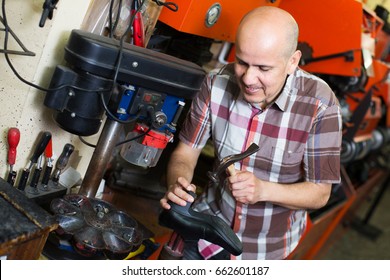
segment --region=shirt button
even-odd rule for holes
[[[238,215],[238,219],[241,220],[242,219],[242,215]]]

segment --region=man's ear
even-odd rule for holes
[[[296,50],[292,56],[290,57],[289,62],[288,69],[288,73],[289,75],[293,74],[296,68],[298,67],[300,59],[301,59],[302,54],[300,50]]]

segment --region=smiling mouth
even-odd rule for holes
[[[259,90],[259,88],[249,87],[245,87],[245,92],[250,94],[257,93]]]

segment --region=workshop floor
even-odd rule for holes
[[[367,224],[370,226],[365,229],[373,229],[373,231],[368,231],[368,236],[350,227],[340,226],[334,231],[333,235],[329,238],[328,245],[318,257],[325,260],[390,260],[390,186],[388,186],[377,207],[373,213]],[[361,206],[355,214],[360,221],[364,220],[369,208],[372,204],[375,193],[374,191]],[[375,240],[370,233],[379,231],[379,235]]]
[[[377,239],[373,240],[367,237],[350,227],[338,226],[324,247],[316,258],[326,260],[390,260],[390,188],[387,188],[386,192],[379,203],[377,208],[368,223],[370,225],[381,231],[381,233]],[[151,230],[157,237],[169,235],[171,231],[158,225],[157,219],[160,209],[158,200],[154,199],[146,198],[142,196],[133,194],[127,190],[122,190],[106,188],[105,199],[110,201],[119,208],[127,212]],[[372,198],[368,198],[359,209],[356,214],[358,218],[364,219],[368,208],[372,202]]]

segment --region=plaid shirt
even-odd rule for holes
[[[208,75],[200,92],[191,104],[191,108],[180,132],[180,140],[195,148],[203,148],[209,138],[213,140],[216,156],[219,159],[232,154],[241,153],[254,142],[261,148],[257,153],[235,164],[236,169],[253,172],[256,177],[262,180],[280,183],[293,183],[306,181],[318,183],[340,183],[340,154],[342,121],[338,100],[328,85],[317,77],[298,68],[293,75],[289,76],[282,92],[273,103],[263,110],[248,103],[243,99],[234,74],[233,64],[229,64],[217,73],[213,71]],[[306,227],[307,212],[303,210],[292,210],[267,202],[259,202],[252,205],[243,204],[235,201],[225,181],[222,186],[208,186],[207,190],[197,202],[195,209],[219,216],[231,225],[243,244],[244,252],[236,259],[285,259],[297,245]]]

